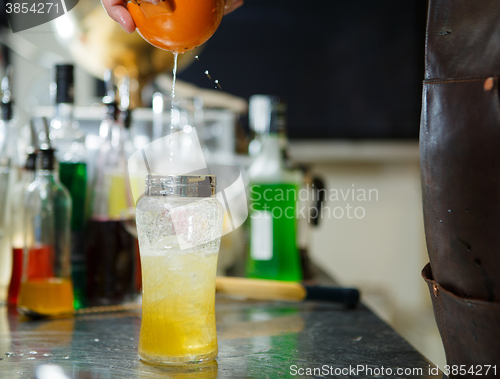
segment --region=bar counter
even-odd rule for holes
[[[13,308],[0,307],[0,378],[76,379],[115,378],[214,378],[371,377],[403,378],[444,377],[435,367],[393,330],[362,304],[355,309],[346,309],[340,304],[304,301],[299,303],[238,300],[218,296],[216,306],[219,352],[217,361],[209,364],[184,368],[173,368],[149,365],[140,361],[137,354],[141,318],[140,311],[133,311],[80,315],[70,318],[22,321]],[[389,367],[393,372],[388,375]]]

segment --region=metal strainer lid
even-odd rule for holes
[[[145,196],[161,196],[184,197],[210,197],[215,195],[216,187],[216,177],[213,175],[173,175],[150,174],[146,175],[145,190]]]

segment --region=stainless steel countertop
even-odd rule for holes
[[[411,375],[382,375],[377,377],[410,378],[430,377],[428,368],[435,367],[394,331],[363,305],[350,311],[337,304],[314,302],[290,303],[284,302],[242,301],[217,298],[216,311],[219,345],[219,354],[216,363],[188,368],[168,368],[144,364],[138,359],[137,351],[141,317],[139,311],[79,316],[71,318],[31,321],[21,321],[15,310],[0,306],[0,378],[76,379],[125,378],[248,378],[333,377],[323,372],[318,375],[308,375],[306,369],[327,369],[330,373],[336,369],[347,369],[361,365],[376,369],[399,368],[422,369],[423,374]],[[358,378],[375,376],[352,372],[340,376]],[[57,376],[54,370],[64,370],[65,376]],[[48,376],[43,376],[44,370],[49,372]],[[433,377],[443,377],[441,372]]]

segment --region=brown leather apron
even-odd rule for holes
[[[420,139],[420,148],[425,231],[430,262],[422,273],[429,286],[437,322],[444,344],[448,365],[456,365],[497,365],[497,375],[500,376],[500,108],[499,87],[500,65],[500,0],[430,0],[426,40],[426,71],[424,83]],[[463,376],[476,377],[468,374]]]

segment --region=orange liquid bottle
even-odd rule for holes
[[[58,168],[53,149],[39,151],[37,158],[37,167],[35,179],[28,187],[24,204],[26,226],[23,269],[18,305],[20,312],[28,316],[51,316],[72,313],[74,309],[73,305],[74,301],[70,262],[70,239],[71,199],[67,189],[58,181]]]

